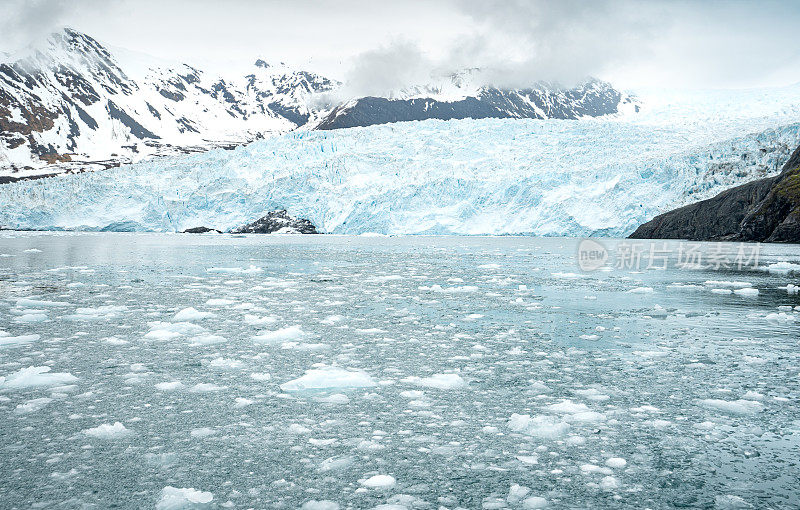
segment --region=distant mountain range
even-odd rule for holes
[[[168,64],[120,50],[112,52],[90,36],[69,28],[51,35],[44,46],[17,57],[3,56],[0,65],[0,181],[58,173],[99,169],[158,155],[172,155],[230,146],[297,129],[333,129],[426,119],[503,118],[573,119],[614,114],[625,106],[636,107],[631,98],[604,82],[591,79],[570,90],[542,82],[521,90],[472,86],[469,71],[387,97],[357,97],[338,104],[332,100],[341,84],[320,75],[258,60],[245,76],[221,77],[184,64]]]

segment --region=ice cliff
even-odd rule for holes
[[[0,186],[0,225],[13,228],[48,229],[181,231],[201,224],[224,230],[255,220],[272,210],[285,209],[293,216],[307,218],[323,232],[350,234],[373,232],[388,234],[528,234],[548,236],[626,235],[657,214],[714,195],[728,187],[776,173],[800,141],[797,87],[769,94],[750,91],[722,97],[713,94],[691,101],[660,94],[660,102],[646,101],[651,110],[629,117],[570,120],[493,119],[413,122],[329,131],[295,132],[258,141],[233,151],[219,150],[178,159],[147,162],[99,172],[65,176]]]

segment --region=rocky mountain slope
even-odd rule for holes
[[[232,79],[221,78],[183,64],[164,66],[159,62],[124,62],[91,37],[70,28],[51,35],[46,45],[10,62],[0,63],[0,168],[7,174],[41,173],[44,164],[61,163],[59,169],[112,166],[151,155],[189,152],[250,141],[270,134],[285,132],[307,123],[313,113],[308,101],[313,94],[331,90],[337,83],[312,73],[292,70],[282,65],[272,66],[261,59],[256,61],[249,75]]]
[[[663,214],[640,226],[630,237],[641,239],[683,239],[704,241],[719,240],[800,243],[800,146],[791,156],[779,175],[750,182],[725,191],[711,198]]]
[[[505,90],[493,87],[479,87],[471,89],[455,81],[455,87],[462,97],[450,98],[440,98],[440,90],[429,90],[421,96],[400,98],[364,97],[353,99],[335,108],[320,121],[318,129],[332,129],[381,124],[392,122],[434,119],[446,120],[471,118],[475,119],[492,118],[571,119],[594,117],[616,113],[627,104],[636,109],[632,99],[616,90],[608,83],[597,80],[588,80],[571,89],[564,89],[551,84],[541,83],[531,88],[512,90]]]
[[[629,105],[631,100],[605,82],[590,80],[573,90],[544,84],[518,91],[475,86],[462,74],[386,97],[365,97],[349,100],[338,106],[332,100],[339,83],[319,75],[257,60],[251,70],[242,76],[218,76],[184,64],[166,63],[120,50],[111,51],[90,36],[69,28],[51,35],[44,45],[18,56],[0,56],[0,182],[29,177],[105,168],[160,155],[173,155],[235,145],[301,128],[329,129],[425,119],[496,118],[547,118],[568,119],[617,113],[622,105]]]

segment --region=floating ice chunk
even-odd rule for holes
[[[714,280],[708,280],[703,283],[707,286],[720,287],[743,288],[748,287],[752,287],[752,284],[748,282],[738,281]]]
[[[788,294],[792,295],[797,294],[800,292],[800,286],[799,286],[792,284],[787,284],[787,286],[781,288],[786,290]]]
[[[113,424],[102,424],[96,427],[83,430],[83,433],[91,437],[102,439],[116,439],[124,437],[132,433],[131,431],[124,426],[121,422],[116,422]]]
[[[278,330],[266,332],[252,337],[253,341],[260,344],[271,344],[284,342],[303,338],[306,334],[299,326],[291,326],[290,327],[284,328]]]
[[[358,333],[363,334],[375,334],[386,333],[386,330],[385,330],[378,328],[366,328],[362,329],[358,329],[354,330]]]
[[[612,457],[607,459],[605,463],[608,467],[614,468],[616,469],[623,468],[627,465],[627,461],[625,459],[618,457]]]
[[[245,274],[250,274],[262,272],[262,268],[251,265],[247,268],[235,267],[216,267],[208,268],[206,272],[213,273],[222,273]]]
[[[704,287],[700,285],[677,283],[668,284],[667,288],[674,289],[690,291],[702,290]]]
[[[732,294],[732,290],[725,288],[713,288],[712,290],[711,288],[711,293],[717,294],[724,295]]]
[[[547,410],[558,413],[565,414],[572,414],[582,412],[586,412],[590,410],[585,404],[581,403],[575,403],[570,400],[563,400],[562,402],[550,405],[546,407]]]
[[[30,344],[39,340],[41,335],[35,334],[29,334],[31,335],[9,336],[0,335],[0,349],[7,348],[12,348]]]
[[[283,391],[294,391],[317,390],[335,388],[359,388],[377,386],[376,382],[366,373],[362,371],[350,371],[336,367],[324,367],[322,368],[307,370],[304,375],[299,378],[286,382],[280,386]]]
[[[34,323],[43,322],[48,320],[48,316],[44,313],[26,313],[15,318],[15,322],[22,323]]]
[[[281,346],[281,348],[286,350],[309,351],[320,351],[330,349],[330,345],[322,343],[308,343],[288,342],[284,342]]]
[[[182,336],[182,334],[174,331],[170,331],[165,329],[153,329],[144,335],[144,338],[148,340],[161,341],[168,341]]]
[[[271,380],[271,374],[267,373],[252,373],[250,377],[255,380],[261,382],[267,381]]]
[[[527,435],[544,439],[555,439],[561,437],[567,433],[570,428],[569,424],[553,416],[540,416],[520,415],[515,413],[509,418],[508,427],[513,431]]]
[[[340,505],[334,502],[327,500],[309,500],[301,506],[300,510],[340,510]]]
[[[198,335],[206,332],[206,329],[198,325],[188,322],[178,322],[174,323],[168,322],[149,322],[150,331],[143,338],[150,340],[170,340],[182,335]]]
[[[106,306],[78,308],[75,312],[75,314],[65,316],[65,318],[72,320],[82,320],[86,321],[101,320],[105,320],[117,318],[123,312],[127,310],[127,306],[118,306],[108,305]]]
[[[203,393],[210,392],[219,391],[226,388],[223,386],[219,386],[215,384],[211,383],[198,383],[191,387],[190,391],[197,393]]]
[[[193,488],[179,488],[168,486],[161,490],[161,496],[156,506],[156,510],[180,510],[196,508],[201,508],[208,505],[213,499],[213,493],[200,491]]]
[[[234,407],[236,408],[240,408],[248,406],[253,404],[255,402],[251,399],[249,399],[241,397],[237,397],[236,399],[235,397],[235,402]]]
[[[784,312],[778,313],[771,313],[766,316],[765,319],[770,322],[775,323],[784,323],[782,324],[792,323],[796,321],[795,315],[788,314]]]
[[[589,400],[596,401],[604,401],[610,398],[608,395],[603,394],[598,390],[594,388],[589,388],[587,389],[575,390],[574,393],[583,397]]]
[[[395,275],[384,275],[372,277],[366,280],[370,282],[380,283],[384,283],[392,281],[398,281],[404,278],[400,275],[393,274]]]
[[[288,427],[288,431],[293,434],[307,434],[311,432],[311,429],[306,427],[299,424],[293,423]]]
[[[745,297],[754,297],[759,295],[759,290],[754,288],[752,288],[746,287],[748,288],[743,288],[737,289],[733,291],[735,295],[736,294]]]
[[[42,397],[44,398],[37,398],[29,400],[24,403],[18,404],[15,409],[15,412],[19,414],[25,414],[37,411],[41,409],[51,402],[52,402],[53,398]]]
[[[364,486],[369,488],[378,489],[387,489],[393,487],[396,483],[396,479],[390,475],[375,475],[360,482]]]
[[[190,431],[190,436],[196,438],[200,438],[209,437],[214,435],[218,432],[215,429],[207,427],[202,427],[200,428],[195,428]]]
[[[69,306],[70,303],[59,301],[55,301],[39,300],[27,298],[20,298],[16,300],[16,306],[19,308],[26,308],[49,307],[62,307]]]
[[[599,336],[595,334],[584,334],[580,336],[581,339],[590,341],[594,341],[599,339]]]
[[[529,383],[529,387],[532,391],[536,391],[544,393],[548,392],[552,390],[546,385],[543,382],[534,380],[530,380]]]
[[[750,504],[741,497],[734,495],[717,495],[715,498],[714,508],[720,510],[741,510],[753,508],[753,505]]]
[[[770,273],[786,275],[791,273],[800,274],[800,264],[792,263],[783,261],[771,264],[767,266],[758,267],[762,270]]]
[[[42,251],[42,250],[35,248],[29,248],[31,249],[27,249],[23,250],[23,253],[41,253]]]
[[[426,291],[443,293],[450,294],[470,293],[475,292],[479,290],[477,286],[464,285],[464,286],[443,287],[437,284],[435,284],[429,287],[423,286],[419,287],[419,290]]]
[[[189,307],[177,312],[173,318],[174,321],[186,321],[201,320],[213,317],[216,315],[212,312],[207,312],[199,311],[192,307]]]
[[[536,496],[532,496],[525,499],[522,503],[522,507],[527,510],[540,509],[546,508],[548,505],[548,501],[544,498]]]
[[[731,414],[742,415],[759,413],[763,408],[763,404],[759,402],[755,401],[741,399],[733,401],[729,401],[717,399],[706,399],[700,401],[700,405],[707,408],[718,410]]]
[[[607,491],[615,490],[620,487],[620,483],[618,479],[613,476],[608,475],[604,477],[599,484],[600,489]]]
[[[508,496],[506,498],[508,502],[512,504],[516,504],[527,496],[530,492],[530,488],[518,485],[519,484],[514,484],[510,487]]]
[[[207,334],[195,336],[190,339],[190,345],[193,346],[212,345],[227,342],[226,338],[219,335]]]
[[[155,388],[162,391],[174,391],[183,388],[183,383],[179,381],[171,381],[169,382],[163,382],[155,384]]]
[[[578,279],[585,278],[589,275],[570,272],[552,272],[551,275],[556,278],[563,279]]]
[[[206,301],[206,305],[211,306],[224,306],[231,305],[235,303],[235,301],[229,299],[221,298],[211,298]]]
[[[320,321],[322,324],[328,325],[332,325],[343,320],[344,318],[343,316],[339,315],[331,315],[329,316],[328,316],[324,319]]]
[[[747,391],[742,397],[742,399],[746,400],[755,401],[759,401],[764,399],[764,395],[760,393],[753,391]]]
[[[79,379],[69,373],[49,373],[52,367],[46,366],[31,366],[20,370],[7,376],[4,380],[0,377],[0,388],[19,389],[33,387],[51,386],[72,383]]]
[[[218,357],[208,362],[208,366],[213,368],[230,369],[236,369],[242,367],[242,362],[239,360],[228,358]]]
[[[429,377],[419,378],[421,377],[412,376],[402,379],[402,382],[410,383],[419,386],[445,390],[462,388],[466,386],[466,382],[457,374],[435,374]]]
[[[651,287],[639,286],[641,287],[636,287],[629,290],[628,291],[629,293],[640,294],[653,293],[654,289]]]
[[[351,456],[340,456],[338,457],[333,457],[323,460],[318,468],[320,472],[335,471],[346,468],[353,464],[355,462],[355,458]]]
[[[580,470],[584,473],[589,474],[599,473],[609,475],[613,473],[613,471],[607,467],[603,467],[593,464],[584,464],[580,466]]]

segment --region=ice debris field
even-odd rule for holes
[[[200,226],[225,230],[252,221],[275,209],[287,209],[291,215],[310,219],[322,232],[348,234],[532,234],[540,236],[625,235],[661,212],[708,197],[728,187],[777,172],[800,142],[800,85],[783,89],[676,94],[658,90],[641,94],[641,112],[570,121],[502,119],[412,122],[332,131],[302,131],[269,138],[229,151],[221,150],[175,159],[162,159],[100,172],[63,176],[0,186],[0,225],[10,228],[173,232]]]
[[[372,238],[333,236],[272,237],[172,236],[162,234],[0,233],[0,491],[3,508],[253,508],[323,510],[366,509],[697,508],[787,508],[797,504],[800,474],[800,295],[800,253],[796,246],[765,246],[757,269],[739,272],[694,270],[577,272],[574,241],[554,239],[433,237]]]

